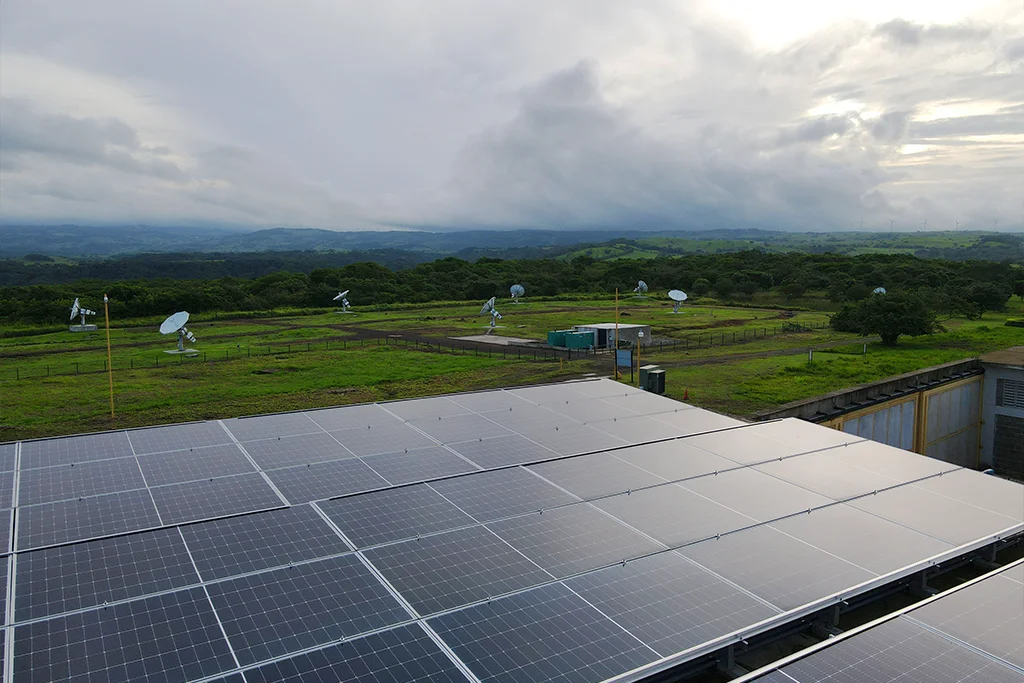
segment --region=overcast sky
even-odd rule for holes
[[[4,0],[0,5],[0,221],[96,223],[203,224],[371,229],[392,226],[586,228],[764,228],[806,230],[935,229],[1024,229],[1024,1],[858,0],[701,0],[690,2],[663,0],[370,0],[215,0]]]

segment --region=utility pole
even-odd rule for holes
[[[107,363],[109,386],[109,397],[111,418],[114,419],[114,402],[112,370],[110,332],[109,315],[108,296],[104,293],[104,305],[106,325],[107,357]]]

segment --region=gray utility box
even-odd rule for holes
[[[639,373],[639,387],[644,390],[647,390],[649,373],[654,370],[658,370],[659,366],[651,364],[639,367],[638,371]]]
[[[639,368],[639,385],[641,389],[655,393],[663,394],[665,391],[665,372],[656,365],[646,365]]]

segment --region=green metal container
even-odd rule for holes
[[[566,340],[567,330],[558,330],[556,331],[549,331],[548,334],[547,339],[549,346],[556,347],[566,347]]]
[[[566,333],[565,338],[564,347],[572,349],[581,349],[593,347],[595,343],[595,336],[593,332],[572,332]]]

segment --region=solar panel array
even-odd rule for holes
[[[755,674],[741,680],[761,683],[859,683],[863,681],[906,681],[910,683],[959,683],[963,681],[982,681],[994,683],[1013,683],[1024,680],[1024,560],[994,572],[962,588],[956,589],[879,624],[830,642],[806,655],[768,672]]]
[[[751,425],[605,380],[596,380],[0,445],[5,563],[4,673],[12,681],[132,680],[201,681],[591,681],[663,667],[902,574],[930,558],[1024,531],[1024,488],[795,419]]]

